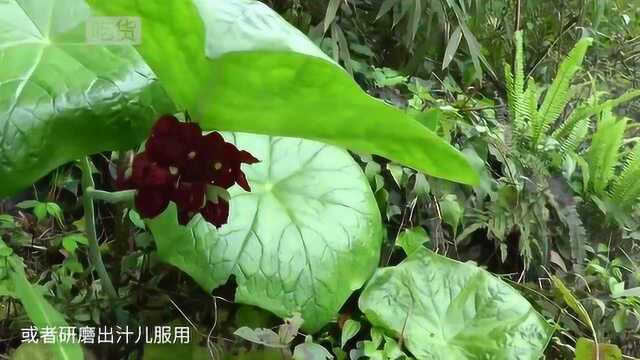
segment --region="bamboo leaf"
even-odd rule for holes
[[[336,16],[342,0],[330,0],[327,8],[324,20],[324,31],[326,34],[326,32],[335,19]]]
[[[389,12],[395,5],[399,3],[400,0],[384,0],[384,1],[381,5],[378,13],[376,16],[376,20],[380,19],[383,16]]]
[[[578,316],[592,331],[593,329],[593,324],[591,319],[588,313],[584,307],[575,297],[560,278],[552,275],[551,279],[554,285],[562,297],[565,302]]]
[[[457,27],[454,31],[450,38],[445,51],[445,55],[444,55],[442,68],[443,70],[447,68],[453,59],[458,48],[462,37],[462,33],[460,27]]]

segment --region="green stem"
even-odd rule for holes
[[[136,191],[134,190],[128,190],[115,192],[111,192],[93,189],[95,188],[91,187],[85,189],[85,194],[90,196],[92,200],[98,200],[113,204],[124,202],[129,202],[133,201]]]
[[[104,265],[100,252],[97,236],[95,218],[95,210],[91,191],[95,191],[94,188],[95,185],[92,176],[90,163],[88,157],[85,157],[80,160],[80,166],[82,170],[82,186],[84,191],[83,200],[84,214],[86,234],[89,242],[89,257],[101,281],[102,287],[111,301],[119,324],[123,322],[124,319],[121,312],[116,308],[115,303],[119,297]]]

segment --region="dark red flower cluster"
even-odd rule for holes
[[[172,115],[164,115],[158,119],[146,144],[145,150],[134,157],[131,170],[119,180],[121,187],[137,190],[135,205],[142,217],[153,218],[163,212],[171,201],[175,202],[178,208],[179,222],[184,225],[196,214],[200,213],[208,221],[218,227],[227,222],[229,211],[229,205],[226,199],[217,195],[220,191],[208,191],[212,185],[226,190],[236,183],[246,190],[250,190],[247,180],[241,169],[241,163],[252,164],[259,161],[249,153],[239,150],[232,144],[225,141],[219,133],[214,132],[204,135],[198,124],[191,122],[181,122]]]

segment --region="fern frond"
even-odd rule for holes
[[[524,51],[523,36],[522,31],[516,31],[514,35],[515,35],[515,44],[516,52],[515,50],[514,71],[514,91],[519,95],[516,99],[515,105],[516,109],[522,105],[520,104],[524,101],[523,97],[524,93],[524,82],[525,78],[524,69]]]
[[[621,208],[630,208],[639,201],[640,195],[640,143],[637,143],[632,150],[627,156],[622,170],[619,176],[615,179],[611,194],[612,198],[617,201]]]
[[[598,124],[597,129],[592,138],[591,146],[587,155],[587,160],[589,164],[591,182],[593,191],[597,194],[603,194],[613,176],[615,168],[618,164],[619,156],[619,150],[623,142],[624,132],[626,128],[626,120],[622,120],[618,121],[612,114],[610,110],[605,110]]]
[[[515,34],[515,57],[513,71],[511,65],[505,63],[505,80],[507,88],[509,107],[513,124],[516,129],[522,126],[523,119],[523,115],[521,112],[524,108],[524,63],[523,40],[522,32],[518,30]]]
[[[532,124],[532,140],[531,144],[534,151],[537,147],[543,134],[545,134],[551,124],[556,121],[571,97],[570,88],[571,82],[576,72],[580,69],[587,50],[593,40],[590,38],[583,38],[574,47],[560,66],[557,75],[548,90],[538,113]]]
[[[571,130],[567,136],[559,141],[563,155],[564,154],[576,152],[576,151],[582,142],[585,138],[587,136],[590,124],[590,118],[584,118],[576,123]]]
[[[538,87],[535,81],[530,77],[527,82],[527,88],[523,96],[523,100],[518,109],[517,110],[520,116],[520,127],[522,130],[521,134],[523,138],[531,138],[531,123],[537,115],[538,101]]]
[[[514,83],[514,79],[511,65],[505,62],[504,65],[504,72],[505,82],[507,94],[507,100],[510,114],[514,117],[515,111],[515,100],[517,96],[515,92]]]
[[[600,103],[583,105],[574,110],[565,122],[551,135],[560,142],[570,134],[576,124],[586,118],[591,118],[591,117],[601,113],[606,109],[611,109],[616,107],[637,97],[640,97],[640,89],[635,89],[624,94],[617,98],[608,100]]]

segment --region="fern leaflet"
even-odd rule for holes
[[[580,69],[587,50],[593,40],[590,38],[584,38],[579,41],[559,67],[558,73],[548,90],[538,113],[532,124],[532,137],[531,144],[533,149],[536,149],[543,134],[547,131],[549,126],[558,118],[571,97],[570,88],[571,82],[576,72]]]
[[[592,188],[596,194],[603,194],[606,188],[613,176],[616,165],[618,165],[619,154],[619,150],[623,142],[624,132],[626,128],[626,120],[617,121],[609,109],[602,113],[602,116],[598,124],[597,129],[592,138],[592,143],[587,156],[587,160],[589,164]]]
[[[640,96],[640,89],[636,89],[628,92],[617,98],[608,100],[594,105],[588,105],[582,106],[575,110],[562,125],[562,126],[553,133],[553,137],[561,143],[561,140],[569,135],[578,122],[596,115],[602,113],[604,110],[614,108],[635,98]]]
[[[640,143],[637,143],[632,150],[627,156],[622,170],[619,176],[615,179],[611,194],[613,199],[617,200],[619,204],[622,208],[629,208],[636,204],[638,199],[640,196],[640,174]]]

